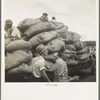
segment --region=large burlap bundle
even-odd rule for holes
[[[77,54],[75,50],[76,50],[74,46],[71,44],[67,44],[69,45],[64,45],[61,49],[61,51],[66,50],[66,53],[71,54]]]
[[[79,41],[81,37],[78,33],[73,32],[69,31],[67,31],[66,34],[66,42],[72,43],[75,42]]]
[[[8,71],[6,74],[18,74],[23,73],[21,74],[32,73],[33,72],[33,68],[31,64],[29,67],[29,65],[22,63],[24,64],[19,65],[19,66]]]
[[[31,18],[27,18],[25,19],[19,23],[17,27],[19,27],[17,28],[24,32],[30,27],[33,25],[35,25],[41,22],[39,18],[35,19]]]
[[[12,39],[8,38],[6,39],[5,40],[5,46],[9,44],[11,41],[11,40]]]
[[[56,29],[59,29],[64,27],[64,24],[61,22],[57,22],[56,25],[57,23]]]
[[[80,60],[82,61],[88,59],[89,57],[89,53],[85,53],[81,55],[78,55]]]
[[[77,41],[79,42],[75,42],[74,45],[76,49],[76,50],[80,50],[84,48],[85,46],[83,42],[81,41]]]
[[[22,64],[23,63],[25,63],[31,60],[32,58],[32,53],[28,51],[22,50],[16,50],[18,51],[14,51],[13,53],[8,53],[6,57],[5,58],[5,67],[6,71],[18,66]]]
[[[53,39],[57,38],[58,37],[58,33],[54,31],[50,31],[48,32],[44,32],[33,37],[29,40],[33,48],[34,47],[35,47],[40,44],[40,43],[45,44],[52,40]]]
[[[70,50],[66,48],[66,50],[65,48],[66,54],[71,54],[71,50]]]
[[[74,60],[68,60],[67,63],[68,66],[74,66],[78,64],[78,61]]]
[[[89,58],[88,58],[84,60],[83,60],[79,63],[84,64],[85,64],[89,62]]]
[[[64,33],[59,34],[59,38],[61,38],[65,40],[66,38],[66,32]],[[72,42],[71,41],[71,43],[72,43]]]
[[[55,25],[49,22],[42,22],[36,25],[31,26],[29,29],[24,32],[25,36],[27,36],[28,38],[32,38],[31,37],[36,35],[42,32],[49,31],[51,31],[55,29],[56,28]]]
[[[57,38],[58,39],[55,39],[51,41],[47,44],[48,50],[48,52],[53,53],[54,52],[58,52],[61,48],[64,44],[65,46],[65,43]]]
[[[71,49],[71,54],[77,54],[77,52],[72,50]]]
[[[53,71],[54,69],[54,63],[53,63],[49,61],[45,61],[46,69],[48,71]]]
[[[74,45],[72,44],[67,44],[66,46],[70,48],[71,50],[75,51],[76,49]]]
[[[19,29],[18,29],[21,36],[22,38],[24,36],[24,32]]]
[[[22,39],[26,41],[29,41],[29,38],[25,36],[23,36]]]
[[[48,61],[55,62],[58,57],[58,52],[57,52],[50,54],[44,57],[44,59]]]
[[[86,53],[86,48],[81,49],[83,50],[79,50],[78,49],[77,54],[81,55],[80,54]]]
[[[78,61],[79,59],[80,58],[76,55],[78,54],[74,54],[71,52],[69,59],[75,60]]]
[[[27,41],[21,40],[14,40],[16,41],[11,41],[6,47],[6,51],[9,52],[15,51],[18,50],[31,50],[31,43]]]
[[[56,29],[55,31],[60,34],[67,32],[68,28],[68,26],[65,26],[59,29]]]

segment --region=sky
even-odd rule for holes
[[[20,22],[26,18],[39,18],[44,12],[48,13],[48,17],[50,21],[52,17],[55,16],[58,22],[62,22],[66,25],[67,25],[69,29],[67,30],[75,32],[81,35],[83,37],[80,39],[85,40],[97,40],[98,28],[98,13],[97,0],[2,0],[3,2],[2,1],[3,22],[7,19],[9,19],[13,20],[14,25],[17,26]]]

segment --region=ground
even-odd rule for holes
[[[91,73],[93,72],[90,71],[90,69],[86,70],[85,70],[74,73],[73,74],[72,76],[76,75],[80,76],[80,77],[78,82],[96,82],[96,75]]]

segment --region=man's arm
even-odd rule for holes
[[[47,82],[51,82],[47,75],[45,71],[45,69],[41,70],[41,75]]]
[[[79,76],[75,76],[73,77],[69,77],[69,79],[65,82],[72,82],[78,80],[79,80]]]

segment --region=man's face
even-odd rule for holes
[[[6,31],[9,29],[11,29],[12,25],[13,24],[5,24],[4,29]]]
[[[64,60],[69,59],[71,53],[70,50],[65,49],[65,51],[63,51],[62,55],[63,59],[66,59]]]

